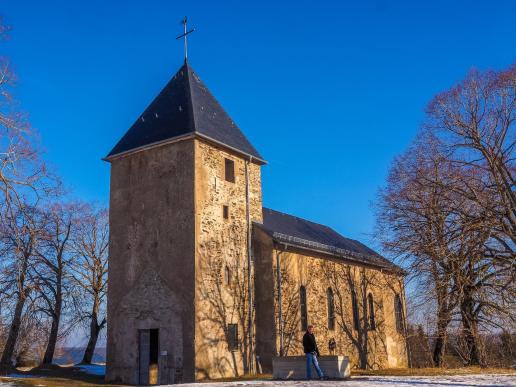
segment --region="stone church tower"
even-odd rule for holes
[[[107,380],[133,384],[185,382],[215,374],[213,370],[231,368],[238,374],[248,370],[253,346],[249,299],[252,295],[251,226],[253,221],[262,222],[262,208],[260,168],[265,162],[197,76],[187,61],[105,158],[111,165],[110,202],[110,240],[107,351]],[[227,286],[223,290],[219,285],[220,275]],[[236,346],[238,350],[228,351],[227,344]]]

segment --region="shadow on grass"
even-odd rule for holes
[[[63,386],[80,387],[105,386],[114,385],[110,383],[104,382],[104,375],[96,375],[85,372],[84,370],[77,366],[44,365],[27,370],[13,369],[7,373],[4,371],[2,376],[0,376],[0,381],[22,387],[27,387],[41,385],[48,387],[59,387]]]

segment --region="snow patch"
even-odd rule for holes
[[[298,380],[294,381],[278,381],[266,380],[245,381],[210,383],[202,383],[183,384],[184,387],[190,386],[205,387],[234,387],[238,386],[259,387],[280,386],[291,387],[329,387],[347,385],[351,387],[411,387],[415,386],[426,387],[474,387],[478,386],[491,387],[516,387],[516,375],[496,375],[467,375],[445,376],[402,376],[398,377],[394,376],[361,376],[353,377],[344,381],[319,381],[315,380],[309,381]]]

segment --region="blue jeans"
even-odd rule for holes
[[[315,368],[320,379],[324,377],[324,375],[318,364],[317,355],[314,353],[306,353],[306,361],[307,375],[307,379],[311,379],[312,375],[312,368],[311,370],[312,363]]]

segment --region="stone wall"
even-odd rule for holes
[[[276,274],[272,260],[275,259],[273,243],[271,238],[262,230],[258,226],[253,226],[253,251],[255,266],[255,273],[256,277],[255,284],[256,324],[256,355],[259,356],[262,367],[266,372],[272,372],[272,362],[274,357],[279,355],[279,349],[276,344],[277,330],[277,316],[274,312],[277,294],[275,286],[276,282]]]
[[[265,369],[270,370],[272,357],[280,352],[280,334],[278,313],[277,258],[278,253],[280,263],[282,299],[283,355],[288,356],[303,354],[301,340],[304,333],[301,328],[299,289],[304,285],[307,295],[308,323],[314,325],[319,348],[323,355],[331,354],[328,347],[329,339],[334,339],[336,343],[335,354],[349,356],[352,367],[384,368],[389,367],[400,367],[408,365],[404,337],[396,329],[394,310],[394,297],[397,292],[403,297],[403,279],[397,276],[386,274],[378,270],[347,264],[337,260],[301,251],[287,251],[273,248],[270,238],[261,231],[255,232],[256,274],[261,280],[257,284],[261,292],[269,289],[269,297],[263,295],[258,299],[268,306],[262,307],[257,305],[257,312],[261,308],[260,317],[267,311],[271,302],[274,302],[273,317],[257,322],[257,353],[261,358]],[[330,329],[328,323],[328,309],[327,292],[329,287],[333,290],[335,309],[335,329]],[[370,329],[370,324],[367,301],[369,293],[373,298],[375,323],[375,329]],[[351,289],[355,291],[359,318],[355,327],[352,309]],[[274,300],[270,298],[270,293],[274,293]]]
[[[110,227],[107,350],[107,379],[132,384],[138,383],[138,329],[160,329],[159,340],[160,352],[165,355],[159,358],[161,382],[190,381],[194,378],[194,239],[194,140],[186,140],[139,152],[113,160],[111,164]]]
[[[195,151],[195,177],[196,279],[196,318],[195,325],[196,371],[197,379],[242,375],[248,369],[249,344],[247,339],[248,303],[247,256],[248,230],[246,188],[246,162],[250,184],[250,212],[252,220],[262,221],[262,204],[260,166],[254,163],[250,163],[243,158],[218,147],[200,140],[196,140]],[[237,324],[238,328],[239,348],[229,351],[226,334],[228,324]],[[226,158],[235,161],[235,182],[225,181],[224,167]],[[228,206],[229,212],[228,220],[223,218],[223,206]]]

